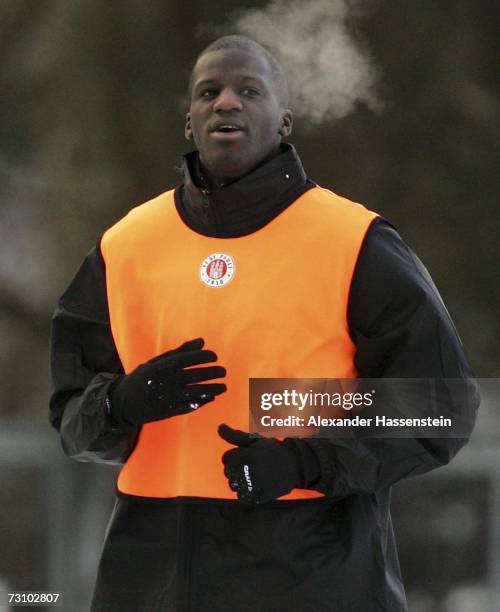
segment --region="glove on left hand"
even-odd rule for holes
[[[226,441],[239,447],[225,452],[222,457],[224,465],[224,473],[228,479],[230,488],[237,493],[240,500],[252,504],[258,504],[273,500],[288,493],[294,488],[300,488],[304,486],[304,471],[302,467],[301,453],[298,447],[301,441],[288,438],[282,442],[274,439],[252,437],[247,433],[222,424],[218,429],[219,435]]]

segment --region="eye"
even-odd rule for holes
[[[254,88],[251,87],[247,87],[242,90],[242,94],[246,96],[253,97],[259,95],[259,91]]]
[[[211,99],[216,96],[218,92],[214,89],[210,89],[206,89],[201,91],[199,95],[200,98],[207,99]]]

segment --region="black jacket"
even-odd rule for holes
[[[112,519],[100,565],[93,610],[303,610],[348,612],[401,611],[406,609],[389,510],[390,486],[405,477],[420,474],[448,463],[467,439],[308,439],[322,474],[314,488],[326,494],[326,499],[298,501],[275,501],[251,509],[234,500],[146,500],[120,495]],[[355,364],[361,378],[462,378],[470,401],[449,406],[449,411],[474,413],[477,407],[476,387],[458,336],[430,276],[390,223],[379,217],[371,224],[361,249],[351,286],[348,317],[351,335],[356,347]],[[50,421],[60,432],[64,451],[75,460],[122,463],[133,448],[138,430],[116,426],[108,414],[106,399],[110,384],[124,372],[110,330],[104,263],[98,245],[92,249],[59,302],[53,321],[52,348],[53,392],[50,405]],[[185,182],[176,191],[177,212],[194,232],[225,238],[251,233],[268,223],[315,183],[307,179],[293,146],[285,145],[274,159],[221,189],[210,191],[200,171],[195,152],[184,159]]]

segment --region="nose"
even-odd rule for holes
[[[234,111],[237,110],[237,111],[242,110],[242,105],[240,97],[231,87],[226,87],[221,90],[214,104],[213,108],[214,112]]]

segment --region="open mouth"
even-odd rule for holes
[[[229,133],[237,131],[243,131],[243,125],[239,121],[230,119],[219,119],[216,123],[215,121],[210,131],[215,132]]]
[[[243,129],[239,125],[228,123],[220,124],[214,127],[211,133],[212,137],[218,140],[232,140],[237,139],[243,134]]]
[[[240,127],[229,124],[225,125],[222,125],[218,127],[214,130],[215,132],[228,133],[238,132],[242,131]]]

